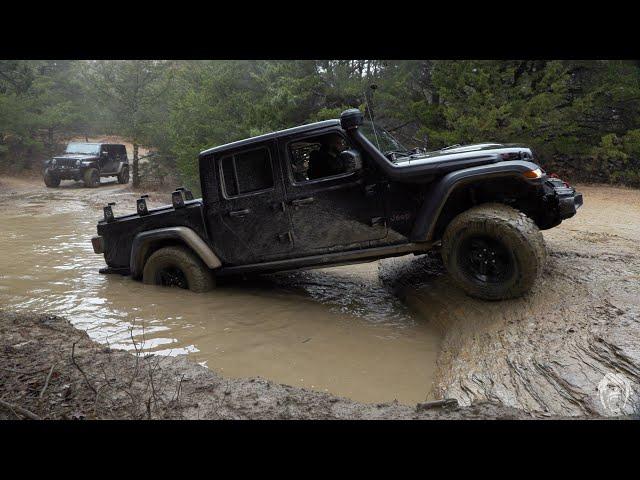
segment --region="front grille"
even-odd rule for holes
[[[76,159],[62,158],[57,158],[56,161],[56,165],[57,167],[68,168],[72,168],[76,166]]]

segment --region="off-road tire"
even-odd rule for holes
[[[143,283],[147,284],[164,285],[161,278],[163,271],[177,269],[181,271],[187,284],[181,287],[198,293],[207,292],[215,287],[215,278],[212,271],[202,262],[200,258],[189,249],[182,246],[169,246],[161,248],[153,253],[146,262],[143,271]]]
[[[93,188],[97,187],[100,183],[100,175],[98,170],[94,168],[88,168],[83,174],[83,178],[85,186],[89,188]]]
[[[52,174],[48,169],[45,171],[44,178],[44,182],[47,187],[51,188],[55,188],[59,186],[61,181],[60,177],[54,174]]]
[[[117,175],[117,180],[119,184],[127,184],[129,181],[129,170],[127,166],[123,166],[121,173]]]
[[[442,241],[442,255],[444,263],[454,282],[468,294],[474,297],[487,300],[498,300],[518,297],[529,291],[542,272],[546,256],[546,248],[542,234],[532,219],[523,213],[507,205],[496,203],[488,203],[476,206],[456,216],[446,228]],[[478,236],[488,238],[501,245],[508,254],[512,263],[507,278],[494,282],[482,281],[472,275],[465,269],[463,245],[471,239]]]

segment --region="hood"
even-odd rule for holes
[[[65,154],[61,155],[55,156],[52,158],[57,159],[62,159],[83,160],[91,160],[99,158],[97,155],[89,154]]]
[[[533,154],[530,148],[516,144],[484,143],[477,143],[479,144],[457,145],[430,152],[413,154],[409,156],[396,156],[394,163],[399,164],[409,164],[413,165],[418,164],[440,165],[452,162],[473,162],[478,164],[489,163],[493,163],[505,160],[533,160]]]

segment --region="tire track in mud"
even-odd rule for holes
[[[483,302],[466,296],[457,290],[448,279],[438,258],[432,255],[383,260],[380,267],[381,278],[419,314],[442,330],[443,340],[436,375],[436,388],[440,398],[456,398],[462,406],[486,400],[525,410],[534,415],[603,416],[640,414],[640,254],[635,233],[640,237],[640,220],[635,224],[630,237],[628,231],[616,230],[617,224],[596,224],[587,216],[587,221],[577,225],[567,222],[571,229],[561,227],[544,233],[549,255],[543,276],[531,293],[523,298],[499,302]],[[599,385],[608,376],[617,375],[630,386],[630,395],[618,410],[607,409],[600,399]],[[594,189],[593,208],[597,208],[598,191]],[[592,229],[609,228],[609,233],[594,233]],[[592,211],[584,208],[578,215],[588,216]],[[623,201],[618,208],[627,208]]]

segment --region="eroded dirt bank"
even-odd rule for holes
[[[364,404],[324,393],[278,384],[259,378],[227,379],[185,358],[135,354],[110,349],[90,340],[87,334],[76,329],[64,318],[47,315],[26,315],[0,311],[0,419],[30,418],[67,419],[371,419],[525,419],[533,417],[520,410],[489,402],[482,402],[462,408],[447,401],[444,405],[422,404],[409,406],[396,403]]]
[[[574,416],[605,416],[640,413],[640,191],[609,187],[580,186],[586,203],[576,216],[554,229],[544,232],[549,257],[543,276],[531,294],[521,299],[494,303],[473,300],[452,286],[437,257],[387,259],[381,263],[381,276],[417,311],[443,331],[442,348],[438,359],[436,389],[440,397],[457,399],[462,405],[484,400],[491,400],[532,413]]]

